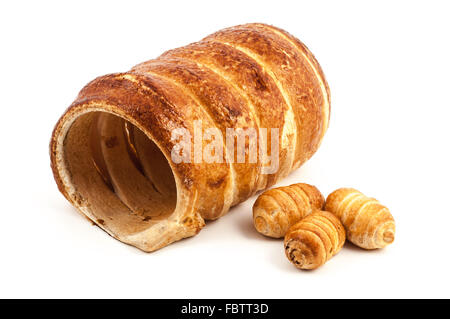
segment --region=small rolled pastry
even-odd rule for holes
[[[343,226],[337,217],[326,211],[321,211],[317,210],[312,213],[297,223],[289,229],[285,237],[284,243],[286,256],[298,269],[316,269],[322,265],[341,250],[345,242],[345,231]]]
[[[330,194],[326,200],[325,209],[336,215],[344,225],[348,239],[354,244],[365,249],[373,249],[382,248],[390,244],[394,241],[395,233],[395,224],[394,219],[388,208],[380,204],[376,199],[367,197],[356,189],[350,188],[341,188]]]
[[[317,188],[311,185],[303,183],[299,183],[288,186],[276,188],[265,191],[258,197],[253,207],[253,217],[254,225],[257,231],[262,234],[269,237],[278,238],[284,237],[289,228],[316,209],[321,209],[324,204],[324,197]]]

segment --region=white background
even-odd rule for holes
[[[0,6],[0,64],[1,142],[0,297],[110,297],[185,298],[208,297],[334,298],[449,297],[450,275],[449,141],[450,6],[443,1],[348,2],[338,1],[229,1],[171,1],[39,2],[2,2]],[[282,241],[263,238],[253,228],[251,221],[252,198],[232,210],[220,220],[209,223],[197,236],[174,244],[154,253],[148,254],[114,240],[77,213],[58,191],[49,167],[48,144],[53,126],[81,88],[93,78],[103,74],[127,70],[137,63],[156,57],[166,50],[193,42],[221,28],[248,22],[264,22],[283,28],[300,38],[313,52],[321,64],[331,88],[332,110],[330,127],[321,148],[311,160],[279,185],[301,182],[315,184],[325,195],[339,187],[350,186],[378,199],[390,208],[396,220],[397,230],[395,244],[381,251],[364,251],[348,245],[319,270],[307,272],[298,270],[285,259]]]

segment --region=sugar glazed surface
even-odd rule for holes
[[[205,224],[205,220],[218,218],[226,213],[230,207],[271,186],[307,161],[318,148],[328,127],[330,108],[329,90],[321,68],[309,50],[297,39],[283,30],[265,24],[247,24],[224,29],[209,36],[198,42],[166,52],[156,59],[139,64],[127,72],[102,76],[87,84],[55,126],[50,147],[51,163],[55,179],[61,192],[79,211],[113,237],[146,251],[153,251],[183,238],[197,234]],[[279,128],[279,168],[274,174],[262,174],[263,163],[239,163],[174,163],[171,158],[171,151],[175,144],[171,137],[172,130],[182,127],[194,135],[194,122],[201,119],[203,127],[218,128],[224,136],[226,128]]]

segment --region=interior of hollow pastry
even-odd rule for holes
[[[125,236],[140,232],[169,217],[175,210],[177,199],[176,183],[170,166],[165,156],[154,142],[135,126],[118,116],[104,112],[90,112],[79,116],[73,123],[68,131],[63,144],[65,166],[72,188],[72,196],[80,208],[86,215],[111,233]]]

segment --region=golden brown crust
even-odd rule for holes
[[[219,76],[208,69],[202,68],[190,61],[183,59],[158,59],[149,61],[133,69],[136,72],[161,76],[169,81],[173,81],[185,94],[194,99],[194,103],[200,107],[205,112],[205,116],[213,121],[213,125],[205,125],[205,128],[210,127],[215,127],[219,128],[223,136],[226,137],[226,129],[232,127],[259,127],[255,117],[249,110],[246,101],[231,87]],[[256,187],[255,183],[260,172],[260,167],[255,163],[231,163],[236,175],[241,177],[236,182],[236,186],[235,195],[233,199],[234,204],[238,203],[252,195]],[[207,218],[212,219],[220,216],[208,216]],[[202,90],[197,89],[202,86]]]
[[[341,188],[331,193],[326,200],[325,209],[336,215],[341,221],[346,229],[347,237],[353,244],[365,249],[373,249],[382,248],[390,244],[394,241],[395,233],[395,221],[387,208],[379,203],[376,199],[370,198],[353,188]]]
[[[224,79],[230,90],[234,91],[246,101],[245,106],[249,113],[254,113],[259,128],[279,128],[284,130],[280,132],[279,141],[280,149],[280,162],[284,164],[276,173],[268,175],[260,175],[257,190],[264,189],[274,184],[278,180],[288,174],[291,169],[293,155],[291,151],[292,137],[287,125],[285,127],[285,115],[288,111],[288,106],[282,96],[278,87],[262,66],[242,52],[228,45],[217,42],[203,41],[165,52],[160,58],[167,59],[179,59],[193,61],[201,67],[217,74]],[[135,68],[139,70],[149,62],[145,62]],[[269,139],[268,144],[269,150],[271,145]]]
[[[320,78],[326,92],[325,97],[323,94],[322,97],[328,100],[328,115],[330,115],[330,110],[331,98],[330,89],[325,77],[324,73],[321,67],[316,59],[312,53],[307,47],[307,46],[298,39],[286,31],[276,27],[272,25],[262,24],[256,24],[259,26],[269,29],[278,34],[282,34],[290,40],[303,54],[307,56],[308,61],[312,64],[312,71],[317,72],[320,76]]]
[[[249,24],[219,31],[199,42],[167,52],[157,59],[141,63],[128,72],[107,75],[97,78],[84,87],[74,102],[56,124],[50,146],[51,166],[60,191],[82,213],[114,237],[147,251],[158,249],[176,240],[196,234],[204,224],[204,219],[215,219],[226,213],[230,207],[244,200],[253,194],[272,185],[305,162],[317,149],[328,125],[329,103],[328,87],[322,72],[313,56],[298,40],[281,30],[261,24]],[[159,218],[145,215],[141,224],[133,206],[135,193],[116,197],[126,186],[108,182],[108,174],[101,174],[101,170],[116,169],[116,175],[121,173],[117,167],[105,164],[101,158],[93,164],[81,157],[112,156],[120,153],[120,149],[108,150],[99,142],[94,150],[84,147],[90,138],[85,131],[97,121],[88,114],[94,112],[105,112],[124,119],[151,141],[167,161],[176,184],[176,207],[173,213],[166,212]],[[185,128],[193,137],[195,120],[202,120],[203,129],[209,127],[218,128],[222,133],[228,128],[279,128],[279,170],[267,175],[261,173],[265,164],[255,163],[173,163],[170,152],[176,143],[170,138],[174,128]],[[151,154],[141,148],[133,156],[143,156],[141,165],[129,168],[134,174],[157,175],[148,170]],[[88,177],[74,169],[82,169],[100,176]],[[108,125],[105,132],[119,132]],[[142,192],[141,185],[136,181],[134,187]],[[69,134],[71,139],[72,146],[66,145]],[[94,191],[90,183],[103,191]]]
[[[260,233],[266,236],[276,238],[284,237],[289,228],[296,223],[309,214],[314,210],[321,209],[324,203],[324,198],[318,189],[310,184],[300,183],[284,187],[275,188],[264,192],[258,197],[253,206],[253,219],[256,230]]]
[[[304,269],[316,269],[322,265],[341,250],[345,242],[345,233],[344,228],[338,219],[332,213],[317,210],[312,213],[291,227],[286,234],[284,242],[286,256],[297,268]]]
[[[298,134],[293,167],[298,167],[314,153],[326,128],[324,127],[323,98],[318,79],[312,71],[306,59],[299,53],[299,49],[284,38],[271,32],[266,28],[262,28],[260,24],[248,24],[229,28],[217,32],[205,38],[205,40],[219,42],[234,47],[258,62],[265,65],[266,69],[276,82],[286,102],[294,114]]]

